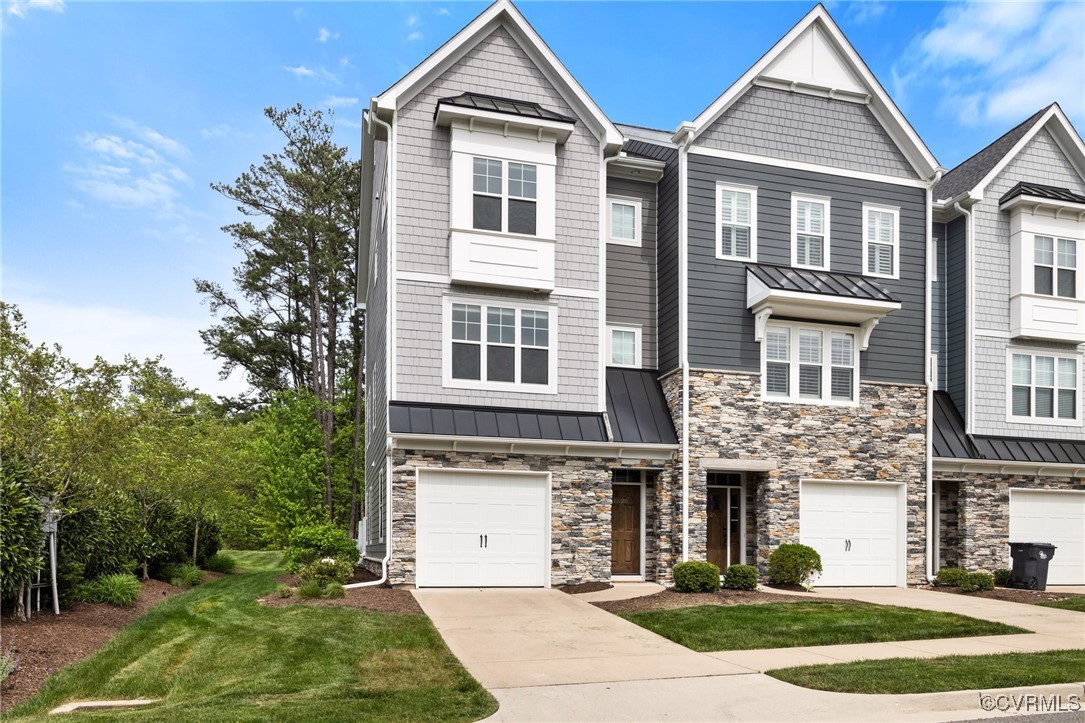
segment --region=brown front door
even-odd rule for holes
[[[707,495],[707,561],[716,565],[723,571],[727,566],[726,526],[727,514],[727,490],[722,488],[708,488]]]
[[[613,485],[612,518],[612,574],[619,575],[623,574],[632,575],[641,574],[640,565],[640,487],[631,485]]]

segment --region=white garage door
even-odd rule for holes
[[[803,482],[800,513],[800,538],[802,543],[818,551],[822,559],[823,573],[816,583],[820,586],[894,586],[902,583],[900,564],[901,541],[898,531],[900,525],[899,504],[899,486]]]
[[[420,470],[417,485],[417,582],[418,586],[469,587],[531,587],[546,585],[550,526],[548,516],[549,479],[545,474],[501,474]]]
[[[1085,492],[1048,492],[1011,489],[1009,505],[1009,542],[1047,542],[1055,545],[1057,549],[1049,564],[1048,585],[1076,585],[1085,584]]]

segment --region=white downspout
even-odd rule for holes
[[[974,269],[974,249],[973,218],[971,212],[966,210],[958,200],[952,207],[966,218],[966,248],[967,262],[965,282],[967,286],[966,293],[967,312],[966,317],[966,370],[967,384],[965,404],[966,434],[972,434],[974,430],[974,319],[975,312],[974,295],[975,284]]]
[[[690,512],[689,463],[690,455],[689,434],[689,414],[690,410],[689,387],[690,377],[688,343],[688,150],[693,141],[692,131],[687,130],[679,150],[680,198],[679,202],[680,222],[679,236],[680,252],[679,258],[680,308],[680,360],[682,383],[682,421],[681,459],[682,473],[682,561],[689,561],[689,516]]]
[[[382,585],[388,580],[388,570],[392,549],[391,521],[392,517],[392,480],[390,460],[392,446],[390,437],[386,437],[385,480],[386,503],[385,510],[385,554],[381,562],[381,576],[374,581],[347,584],[344,588],[351,589]],[[367,117],[372,121],[384,127],[388,135],[390,148],[386,156],[386,181],[385,194],[389,189],[392,182],[390,170],[392,154],[392,130],[390,125],[377,117],[375,112],[370,112]],[[389,285],[387,300],[386,318],[391,316],[391,308],[390,303],[393,279],[390,274],[386,274],[386,281]],[[389,332],[390,327],[386,322],[386,360],[388,352],[387,348],[392,342]],[[392,374],[393,370],[390,365],[386,365],[386,374]],[[391,260],[390,252],[385,258]],[[386,406],[391,399],[385,399]]]
[[[942,171],[938,170],[926,189],[927,239],[926,249],[927,263],[925,290],[925,362],[927,370],[925,465],[926,497],[926,535],[925,573],[927,581],[933,581],[933,568],[935,519],[936,507],[933,489],[933,471],[932,450],[934,386],[937,376],[937,369],[931,368],[932,330],[932,279],[937,268],[938,259],[934,254],[932,189],[942,176]]]

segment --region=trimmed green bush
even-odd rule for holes
[[[171,564],[163,565],[160,571],[160,578],[177,587],[188,587],[200,585],[203,581],[203,572],[195,566],[190,564]]]
[[[41,509],[30,490],[27,482],[18,469],[8,469],[10,463],[5,460],[4,465],[0,466],[0,542],[0,599],[17,599],[21,584],[31,580],[43,566],[42,553],[44,536],[41,530],[42,514]]]
[[[322,593],[321,586],[315,581],[305,581],[296,589],[296,593],[299,599],[311,599],[321,597]]]
[[[747,590],[756,590],[758,582],[758,577],[756,568],[750,565],[734,564],[728,567],[724,573],[723,587],[730,589]]]
[[[674,565],[674,591],[683,593],[717,592],[720,588],[720,568],[714,564],[704,561],[688,561]]]
[[[299,577],[306,581],[314,581],[322,588],[333,582],[342,585],[349,581],[355,572],[355,566],[352,561],[343,559],[323,558],[303,566],[298,572]]]
[[[130,573],[119,573],[99,577],[83,585],[80,590],[81,595],[87,602],[104,603],[120,607],[132,607],[139,595],[141,587],[138,579]]]
[[[774,584],[801,585],[809,579],[814,572],[821,573],[823,568],[819,553],[811,547],[794,543],[785,543],[776,548],[769,556],[767,573],[769,582]]]
[[[1012,573],[1011,569],[1001,568],[995,570],[993,574],[994,581],[997,586],[1004,587],[1008,587],[1012,577]]]
[[[346,590],[342,584],[335,582],[330,582],[324,587],[323,597],[329,599],[338,599],[345,598],[346,594]]]
[[[284,561],[291,572],[297,572],[302,566],[326,557],[349,560],[354,564],[359,558],[358,548],[345,530],[325,523],[325,524],[298,527],[290,533],[288,546],[283,554]]]
[[[968,575],[967,571],[959,568],[944,568],[939,570],[936,576],[936,584],[941,586],[956,587],[961,587]]]
[[[207,570],[220,573],[227,574],[234,572],[237,568],[236,560],[232,557],[222,552],[217,552],[206,560],[204,566]]]
[[[967,574],[959,586],[962,591],[968,592],[993,590],[995,585],[994,577],[990,574],[985,572],[974,572]]]

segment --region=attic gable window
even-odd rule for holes
[[[1033,238],[1035,243],[1034,256],[1034,289],[1037,294],[1070,298],[1076,298],[1077,245],[1075,240],[1038,235]]]
[[[531,164],[473,157],[473,205],[472,228],[480,230],[536,235],[537,221],[536,217],[537,167]],[[507,171],[507,185],[505,180]]]

